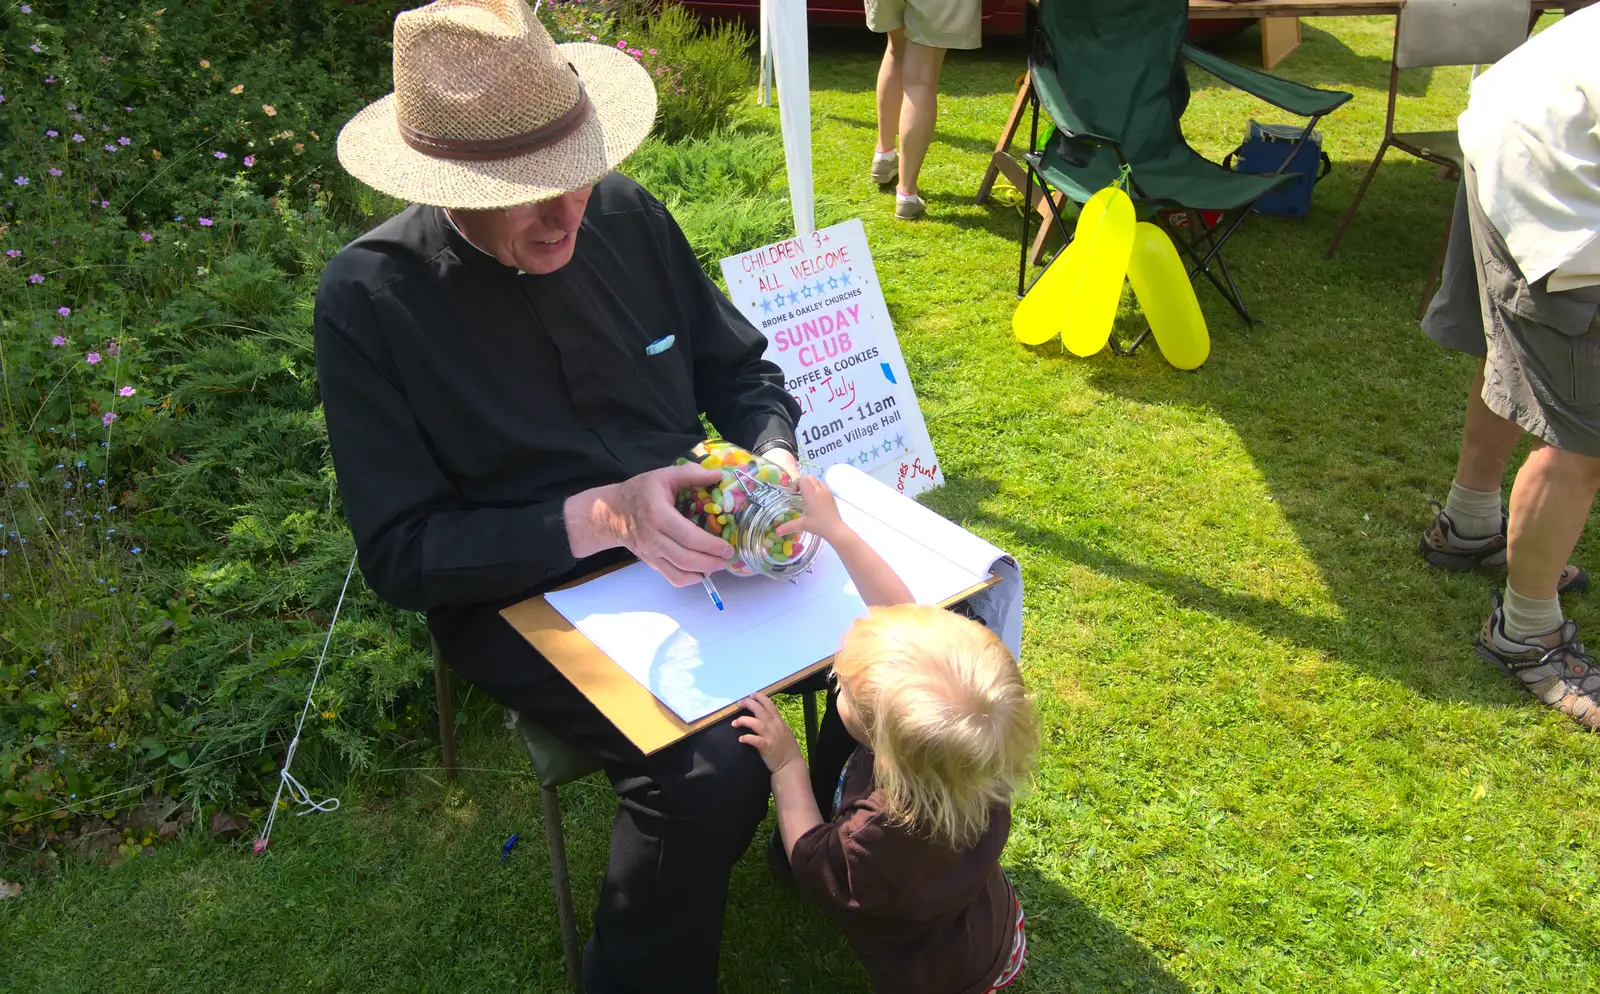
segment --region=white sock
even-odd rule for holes
[[[1453,481],[1444,509],[1459,535],[1470,538],[1488,538],[1500,533],[1503,514],[1500,490],[1489,492],[1470,490]]]
[[[891,161],[897,159],[897,150],[892,150],[886,151],[875,151],[874,158],[874,162]]]
[[[899,193],[897,190],[897,200],[901,202],[918,202],[923,199],[917,194],[913,194]]]
[[[1516,641],[1526,643],[1535,637],[1549,634],[1562,626],[1564,619],[1558,596],[1545,599],[1525,597],[1512,589],[1508,585],[1505,590],[1503,605],[1504,630],[1507,636]]]

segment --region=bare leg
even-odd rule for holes
[[[886,50],[878,74],[876,94],[878,136],[877,152],[884,153],[894,151],[899,130],[904,93],[902,83],[902,71],[906,42],[903,29],[898,29],[888,33]]]
[[[1506,467],[1524,433],[1520,426],[1499,416],[1486,406],[1482,399],[1484,382],[1483,365],[1480,361],[1470,390],[1455,482],[1468,490],[1499,493]]]
[[[904,101],[900,116],[900,164],[898,193],[908,195],[917,194],[920,169],[933,137],[937,111],[937,89],[945,53],[944,49],[927,47],[905,40],[903,49],[902,74]]]
[[[1583,529],[1596,493],[1600,488],[1600,460],[1541,443],[1534,449],[1518,473],[1512,490],[1508,528],[1509,588],[1525,597],[1543,599],[1557,597],[1557,584]]]

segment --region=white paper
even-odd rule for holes
[[[689,723],[789,677],[834,653],[851,624],[867,610],[834,551],[824,545],[810,571],[793,582],[762,577],[739,578],[723,571],[713,578],[726,608],[719,612],[699,585],[676,589],[651,568],[640,562],[580,585],[545,595],[549,603],[602,651],[683,720]],[[831,469],[825,478],[838,495],[842,516],[897,571],[919,603],[938,604],[982,582],[1004,553],[850,466]]]

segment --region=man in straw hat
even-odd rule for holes
[[[603,760],[621,802],[583,971],[587,991],[713,991],[729,874],[767,810],[768,776],[760,758],[726,722],[646,758],[497,614],[506,605],[634,554],[681,586],[720,568],[732,549],[678,515],[673,494],[717,479],[716,471],[669,465],[705,435],[697,417],[704,410],[725,436],[796,470],[793,432],[798,409],[776,366],[762,359],[766,340],[716,291],[667,209],[632,181],[610,172],[650,131],[657,101],[649,75],[623,52],[599,45],[555,45],[523,0],[444,0],[398,15],[394,31],[394,92],[357,113],[339,135],[339,160],[358,179],[414,205],[344,248],[326,267],[318,294],[315,327],[319,376],[338,480],[365,577],[379,594],[402,608],[426,611],[431,630],[456,669],[486,693]]]

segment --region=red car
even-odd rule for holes
[[[1024,33],[1024,13],[1028,0],[982,0],[982,27],[985,38],[1019,36]],[[809,24],[825,25],[865,26],[864,0],[806,0]],[[754,29],[759,21],[759,0],[682,0],[685,6],[708,19],[743,20]]]

